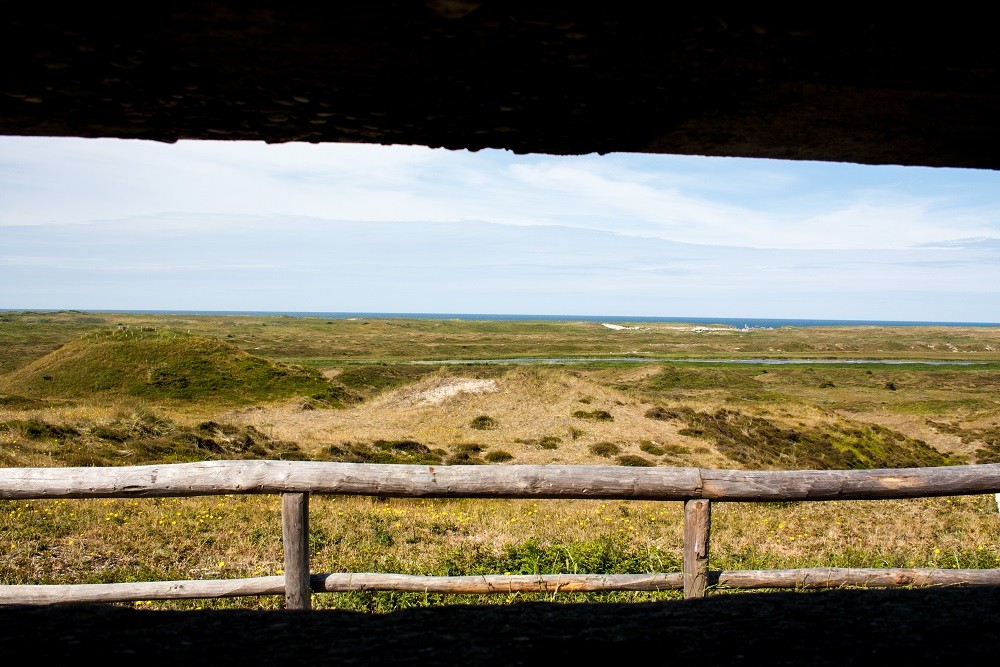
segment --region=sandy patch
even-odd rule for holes
[[[469,394],[478,395],[498,392],[499,388],[495,380],[485,379],[441,378],[435,386],[420,391],[410,397],[408,402],[417,405],[436,405],[460,394]]]

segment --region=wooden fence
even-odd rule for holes
[[[520,465],[496,466],[428,466],[255,460],[96,468],[0,468],[0,499],[176,497],[233,494],[281,494],[285,575],[238,579],[55,585],[0,585],[0,604],[46,604],[230,597],[284,594],[287,609],[309,609],[311,593],[377,590],[477,594],[521,592],[574,592],[683,590],[685,598],[704,597],[710,584],[736,589],[821,588],[848,586],[896,587],[938,585],[1000,585],[1000,569],[968,570],[920,568],[810,568],[790,570],[713,571],[708,568],[712,502],[870,500],[1000,493],[1000,464],[922,468],[834,471],[759,471],[603,466]],[[684,501],[683,572],[644,574],[429,576],[370,573],[311,574],[309,564],[309,494],[426,498],[557,498]]]

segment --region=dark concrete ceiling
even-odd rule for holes
[[[837,11],[799,16],[795,12],[714,14],[620,2],[607,3],[434,0],[427,2],[155,2],[124,4],[79,3],[66,7],[20,1],[1,3],[0,134],[138,138],[166,141],[189,139],[390,143],[561,154],[621,151],[776,158],[1000,169],[1000,40],[986,16],[909,12],[895,16]]]

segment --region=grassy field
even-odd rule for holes
[[[93,314],[70,312],[0,314],[0,466],[99,466],[241,458],[487,465],[560,464],[774,469],[907,467],[1000,462],[1000,329],[940,327],[835,327],[737,331],[672,324],[618,323],[638,328],[610,329],[600,323]],[[402,500],[315,498],[311,506],[313,570],[436,574],[677,571],[680,563],[680,503],[565,501]],[[70,583],[252,576],[277,573],[281,566],[279,499],[244,496],[194,499],[0,502],[0,583]],[[720,504],[714,512],[712,569],[824,566],[996,567],[1000,552],[1000,519],[992,496],[887,502]],[[315,605],[380,611],[415,605],[483,600],[367,593],[321,595]],[[277,606],[281,599],[233,599],[149,604],[153,607]],[[674,593],[584,596],[588,599],[640,600],[677,597]],[[485,363],[490,360],[525,358],[588,359],[569,363]],[[720,359],[802,359],[800,364],[733,364]]]

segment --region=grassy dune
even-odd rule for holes
[[[1000,330],[987,328],[834,328],[704,332],[680,325],[645,325],[620,331],[585,322],[487,322],[215,316],[203,317],[63,313],[0,313],[0,466],[115,465],[236,458],[297,459],[479,465],[563,464],[777,469],[902,467],[1000,461]],[[604,503],[585,501],[388,501],[360,498],[317,498],[313,507],[313,557],[316,570],[467,574],[487,572],[635,572],[675,570],[680,566],[680,503]],[[266,496],[180,500],[0,502],[0,583],[42,583],[200,578],[277,573],[281,564],[278,500]],[[715,512],[712,568],[847,566],[996,567],[1000,554],[1000,519],[992,496],[891,502],[721,505]],[[978,361],[975,365],[861,364],[748,365],[680,362],[677,358],[765,357]],[[322,596],[316,604],[376,611],[456,599],[372,593]],[[654,356],[657,363],[601,362],[554,364],[425,363],[434,360]],[[164,607],[276,606],[281,600],[252,599],[150,605]],[[643,600],[675,594],[616,594],[599,599]]]
[[[193,402],[208,401],[218,404],[241,404],[259,401],[270,401],[294,395],[326,394],[335,388],[316,371],[281,364],[252,355],[229,342],[164,328],[143,327],[105,330],[88,334],[8,374],[0,386],[9,394],[39,399],[72,399],[131,398],[154,401]]]

